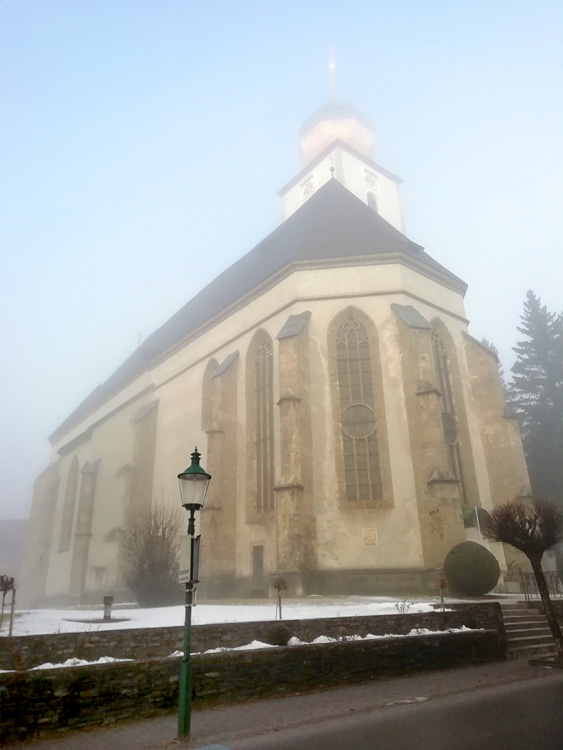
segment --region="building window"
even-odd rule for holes
[[[253,391],[255,420],[254,425],[254,441],[256,464],[255,487],[256,491],[255,510],[259,513],[271,511],[274,506],[274,456],[273,447],[274,443],[273,410],[274,401],[273,394],[273,351],[271,338],[264,332],[259,332],[254,341],[252,364],[253,368]]]
[[[372,192],[368,192],[367,195],[367,204],[374,212],[378,213],[378,207],[376,195]]]
[[[364,175],[365,183],[367,187],[372,189],[377,188],[378,182],[378,176],[374,173],[364,169]]]
[[[436,374],[442,402],[442,424],[444,441],[446,445],[448,461],[448,468],[453,475],[461,480],[462,495],[465,502],[466,496],[459,440],[459,432],[451,373],[450,361],[443,340],[437,330],[433,328],[432,337],[432,347]]]
[[[59,552],[68,551],[70,548],[70,544],[72,533],[77,492],[79,468],[77,456],[75,456],[72,461],[67,478],[62,515],[60,536],[59,543]]]
[[[336,358],[341,431],[344,462],[346,496],[348,503],[368,503],[377,505],[382,503],[382,491],[373,387],[373,370],[369,336],[363,323],[354,315],[348,315],[336,330]]]

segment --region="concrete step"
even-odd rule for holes
[[[508,631],[508,628],[537,628],[547,624],[545,617],[504,617],[504,626]]]
[[[523,605],[515,605],[509,607],[501,606],[501,611],[505,614],[516,614],[520,613],[524,611],[528,611],[533,612],[531,611],[539,612],[535,607]]]
[[[527,621],[531,621],[546,620],[545,615],[532,612],[524,612],[521,614],[508,614],[503,615],[503,620],[506,622]]]
[[[544,627],[548,627],[547,621],[544,619],[530,620],[526,619],[524,620],[516,620],[504,623],[506,630],[522,629],[529,628]]]
[[[509,649],[515,648],[519,648],[527,646],[542,646],[551,647],[555,644],[551,635],[540,634],[538,635],[531,635],[522,637],[515,639],[511,639],[506,642]]]
[[[507,651],[507,658],[511,660],[519,658],[528,658],[534,656],[552,656],[556,654],[556,650],[554,645],[549,646],[545,645],[534,644],[532,645],[509,647]]]
[[[533,636],[548,635],[546,636],[552,637],[550,629],[546,626],[547,627],[541,627],[521,629],[507,630],[506,632],[507,640],[511,641],[512,640],[528,636],[532,637]]]

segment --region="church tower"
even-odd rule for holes
[[[300,134],[300,150],[303,169],[278,192],[284,203],[284,218],[288,218],[330,179],[335,179],[399,231],[405,232],[398,188],[403,180],[373,161],[375,134],[372,122],[352,106],[340,103],[330,103],[323,106],[304,122]]]

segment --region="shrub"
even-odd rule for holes
[[[491,552],[483,546],[475,542],[467,541],[454,546],[447,555],[444,562],[444,571],[447,578],[450,590],[453,594],[469,596],[481,596],[491,591],[497,584],[500,574],[500,567],[497,560]]]
[[[123,539],[126,581],[140,607],[157,607],[175,604],[181,602],[182,590],[178,582],[179,574],[179,533],[181,517],[179,511],[158,501],[153,501],[150,510],[140,515],[133,528],[125,532]]]
[[[274,625],[267,631],[265,641],[271,645],[280,646],[285,646],[293,635],[286,626],[281,624]]]

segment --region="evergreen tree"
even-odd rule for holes
[[[513,349],[518,357],[512,368],[513,379],[510,388],[512,405],[519,417],[532,488],[534,495],[563,504],[563,315],[556,316],[547,309],[530,289],[526,296],[521,322],[517,330],[524,336]]]

